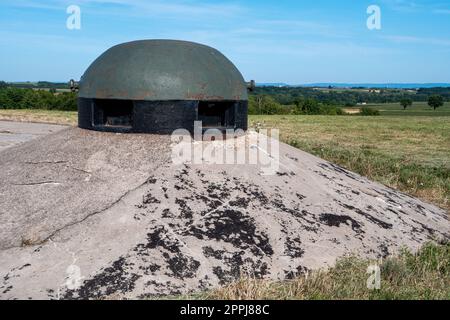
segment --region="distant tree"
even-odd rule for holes
[[[7,88],[6,95],[13,103],[15,105],[20,105],[23,100],[24,97],[27,92],[28,89],[9,88]]]
[[[325,103],[321,103],[315,99],[309,98],[307,99],[299,98],[295,100],[294,105],[291,111],[292,114],[299,115],[342,115],[346,113],[337,105],[329,102]]]
[[[38,93],[31,89],[27,90],[26,90],[23,98],[20,103],[16,103],[14,107],[14,108],[27,109],[39,109],[42,105],[41,106],[41,101],[39,96]]]
[[[301,108],[303,113],[308,114],[320,114],[320,106],[317,100],[313,99],[306,99],[303,103],[302,107]]]
[[[11,99],[7,96],[6,91],[6,89],[0,89],[0,109],[9,109],[12,104],[12,103]]]
[[[72,111],[76,111],[77,109],[77,96],[75,93],[69,92],[64,92],[64,93],[54,96],[57,98],[57,102],[58,110]]]
[[[254,114],[269,115],[280,114],[287,113],[283,110],[287,108],[280,105],[272,96],[266,95],[257,95],[259,96],[250,97],[249,104],[249,114]]]
[[[263,96],[263,98],[261,102],[261,113],[264,114],[272,115],[281,113],[281,106],[273,97],[269,96]]]
[[[413,102],[413,100],[409,98],[405,98],[400,101],[401,106],[406,110],[408,106],[409,107],[412,106]]]
[[[0,90],[2,88],[6,88],[8,86],[6,82],[2,81],[0,81]]]
[[[295,105],[293,110],[293,114],[300,115],[298,114],[303,114],[303,110],[302,109],[304,101],[304,99],[302,98],[298,98],[294,101],[294,105]]]
[[[435,110],[440,107],[444,105],[444,100],[442,96],[438,95],[433,95],[429,97],[428,101],[428,105],[431,107]]]

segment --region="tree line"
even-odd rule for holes
[[[282,105],[273,97],[269,95],[249,95],[249,108],[248,113],[254,115],[258,114],[265,115],[274,115],[291,114],[298,115],[302,114],[315,115],[341,115],[346,113],[339,106],[320,102],[318,100],[311,98],[303,99],[305,98],[298,98],[290,105]]]
[[[4,86],[0,82],[0,109],[41,109],[52,110],[73,111],[77,111],[77,94],[70,92],[58,92],[54,89],[46,90],[27,89]]]
[[[320,89],[301,87],[273,87],[256,87],[252,95],[268,95],[274,98],[279,104],[286,105],[293,105],[298,98],[307,99],[311,98],[328,105],[354,106],[359,103],[371,103],[375,104],[386,103],[397,103],[404,99],[410,99],[417,102],[427,102],[430,96],[435,95],[441,95],[446,101],[450,101],[450,88],[424,88],[416,90],[392,89],[347,89],[325,88],[318,88]]]
[[[33,82],[17,82],[9,83],[2,81],[0,81],[0,88],[3,87],[23,88],[38,89],[67,89],[68,85],[66,81],[66,83],[54,82],[43,81]]]
[[[445,101],[450,101],[450,88],[426,88],[417,90],[389,89],[374,89],[354,90],[348,89],[338,90],[322,88],[318,89],[299,87],[257,87],[249,98],[249,114],[305,114],[328,115],[337,115],[346,114],[342,108],[347,107],[352,107],[360,103],[399,103],[405,109],[412,106],[413,102],[428,102],[428,105],[434,109],[438,108],[444,105]],[[361,115],[378,115],[379,111],[366,107],[361,107]]]

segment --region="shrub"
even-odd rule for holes
[[[320,103],[314,99],[298,99],[295,103],[295,107],[293,108],[292,113],[298,115],[343,115],[344,113],[342,109],[334,105],[330,104],[326,104]]]
[[[380,114],[379,110],[365,107],[363,109],[362,107],[360,114],[363,116],[379,116]]]
[[[344,115],[345,113],[341,108],[333,106],[321,106],[318,115]]]
[[[336,114],[339,115],[347,115],[346,111],[345,113],[344,110],[341,108],[336,108]]]
[[[444,105],[444,101],[445,102],[443,97],[439,95],[433,95],[429,97],[428,101],[428,105],[434,109],[435,110],[440,107]]]
[[[248,110],[249,114],[260,114],[267,115],[284,114],[288,113],[285,108],[276,101],[273,97],[266,95],[260,96],[250,96],[249,102],[249,106]]]

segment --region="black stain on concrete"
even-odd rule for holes
[[[230,209],[225,209],[223,210],[217,210],[204,218],[204,227],[192,226],[184,235],[192,235],[200,239],[213,239],[233,244],[237,248],[244,249],[248,249],[255,255],[273,255],[273,250],[269,242],[267,235],[263,232],[258,233],[257,231],[256,224],[253,218],[239,211]]]
[[[342,223],[343,224],[349,224],[354,232],[359,234],[364,232],[362,228],[361,224],[354,219],[349,216],[345,215],[338,215],[329,213],[325,213],[320,215],[320,221],[325,224],[332,227],[340,227]]]

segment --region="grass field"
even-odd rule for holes
[[[369,104],[365,107],[368,107],[380,110],[381,115],[390,116],[450,116],[450,102],[446,102],[444,106],[435,110],[428,106],[427,102],[414,102],[413,105],[405,110],[401,107],[399,103],[377,104]]]

